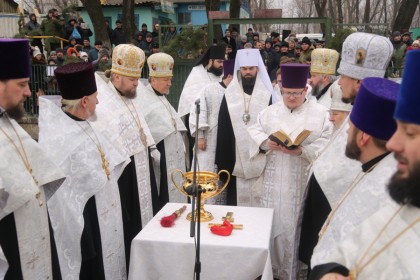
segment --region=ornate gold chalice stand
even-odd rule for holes
[[[205,200],[216,196],[220,194],[227,186],[230,180],[230,176],[229,172],[225,170],[222,170],[217,173],[202,171],[197,172],[197,178],[196,176],[197,185],[201,187],[203,191],[201,195],[200,208],[200,218],[201,222],[205,222],[213,220],[213,215],[209,212],[204,209],[204,202]],[[191,197],[186,190],[189,187],[193,187],[193,180],[194,172],[192,171],[183,173],[181,170],[177,169],[171,173],[171,177],[172,181],[177,189],[183,194],[187,196]],[[182,176],[183,182],[180,188],[175,181],[175,175],[179,172]],[[220,174],[225,173],[227,176],[227,180],[221,188]],[[192,217],[192,213],[187,214],[187,220],[191,221]],[[195,210],[195,219],[197,219],[197,210]]]

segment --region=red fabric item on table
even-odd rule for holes
[[[225,220],[221,226],[217,226],[217,225],[211,227],[210,229],[212,233],[223,236],[227,236],[231,235],[233,229],[233,225],[227,220]]]
[[[173,215],[163,217],[160,222],[161,226],[166,227],[172,227],[172,225],[173,225],[176,218],[177,218],[177,214],[175,213],[171,214]]]

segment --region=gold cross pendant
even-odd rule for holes
[[[28,170],[30,174],[32,177],[32,178],[36,185],[38,185],[38,182],[33,174],[33,172],[32,167],[29,167]]]
[[[172,119],[172,123],[175,129],[175,133],[177,133],[177,126],[176,121],[173,117]]]
[[[41,192],[37,192],[35,195],[35,197],[38,201],[39,206],[42,207],[43,206],[43,202],[40,200],[41,196]]]
[[[140,128],[140,139],[142,143],[144,146],[145,147],[147,147],[147,143],[146,136],[144,132],[143,128]]]
[[[104,171],[106,175],[108,180],[110,180],[110,178],[109,163],[106,159],[104,154],[102,150],[100,150],[100,152],[102,163],[102,168]]]

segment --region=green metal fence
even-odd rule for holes
[[[38,96],[40,93],[48,95],[59,95],[60,93],[55,78],[52,74],[54,69],[50,66],[46,65],[32,65],[32,75],[30,81],[30,87],[32,95],[26,99],[24,103],[25,109],[28,114],[34,115],[38,115]],[[171,91],[169,95],[167,96],[169,101],[175,109],[177,109],[180,95],[184,84],[193,66],[194,61],[190,60],[176,60],[174,65]],[[142,74],[142,78],[148,78],[148,74],[149,72],[146,64]]]

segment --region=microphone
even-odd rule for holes
[[[184,189],[187,194],[189,195],[193,195],[195,193],[195,189],[194,189],[193,185],[189,185],[191,186],[185,187],[185,189]],[[200,185],[197,185],[197,187],[201,188],[198,190],[202,193],[205,193],[206,191],[206,189],[202,189]]]
[[[199,98],[195,101],[195,105],[196,109],[195,112],[197,115],[197,117],[200,113],[200,98]]]

